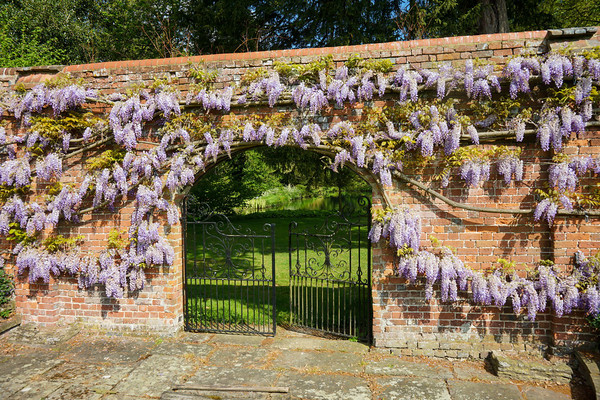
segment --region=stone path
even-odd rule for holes
[[[571,399],[569,386],[540,387],[498,378],[484,370],[482,362],[406,359],[350,341],[322,339],[285,331],[274,338],[205,334],[180,333],[173,337],[145,336],[147,337],[82,332],[73,327],[52,331],[25,325],[16,328],[0,336],[0,399],[88,399],[125,400],[150,398],[159,399],[311,399],[336,400],[340,399],[367,400],[375,399],[418,400],[439,399],[466,400],[483,399],[556,400]],[[288,387],[289,393],[200,391],[190,390],[171,390],[176,385],[193,386],[209,386]]]

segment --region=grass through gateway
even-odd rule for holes
[[[189,223],[186,235],[186,271],[188,322],[194,325],[203,321],[217,329],[221,321],[252,326],[270,324],[272,309],[270,299],[272,292],[270,286],[271,270],[270,237],[264,240],[264,251],[261,245],[262,239],[236,238],[228,243],[222,239],[209,239],[210,235],[202,234],[199,227]],[[324,216],[286,216],[251,218],[239,216],[231,219],[232,224],[242,232],[253,232],[258,235],[271,235],[263,229],[265,223],[275,224],[275,268],[277,323],[285,326],[290,320],[289,224],[294,220],[298,225],[294,232],[314,232],[323,225]],[[307,287],[301,294],[298,289],[294,293],[306,299],[301,312],[313,314],[311,318],[318,320],[325,329],[324,320],[330,320],[332,324],[344,325],[341,313],[355,314],[360,312],[353,305],[358,295],[357,289],[345,283],[330,283],[329,288],[323,286],[322,281],[312,280],[312,286],[308,280],[304,280]],[[359,261],[365,280],[368,266],[367,253],[367,226],[352,228],[351,236],[347,229],[343,230],[330,248],[331,264],[342,266],[329,270],[339,276],[351,261],[353,271],[351,276],[342,276],[343,280],[357,280],[356,269]],[[300,262],[303,266],[305,261],[314,258],[316,266],[324,263],[323,242],[310,240],[308,249],[304,249],[304,238],[300,237],[292,246],[302,249],[293,253],[292,263]],[[224,266],[224,255],[229,250],[236,268]],[[264,283],[262,277],[263,254],[266,273]],[[353,252],[341,251],[349,246],[350,236]],[[329,303],[327,308],[319,305],[319,301]],[[360,223],[366,222],[366,216],[361,216]],[[205,269],[210,262],[210,273]],[[212,275],[213,279],[206,279],[206,275]],[[359,235],[361,249],[359,254]]]

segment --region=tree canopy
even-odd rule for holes
[[[377,0],[272,0],[202,0],[4,0],[0,5],[0,65],[4,67],[49,64],[67,64],[104,61],[290,48],[347,45],[485,33],[596,25],[600,23],[600,2],[584,0],[408,0],[401,1]]]
[[[270,189],[285,186],[293,186],[303,188],[308,197],[315,195],[315,189],[328,187],[337,189],[338,200],[341,201],[342,195],[363,195],[365,190],[370,191],[370,187],[357,174],[346,167],[341,169],[336,173],[329,166],[333,161],[314,152],[309,152],[292,147],[284,147],[278,148],[263,147],[247,151],[219,164],[207,172],[191,189],[188,207],[194,208],[198,203],[207,203],[212,210],[228,214],[233,213],[235,208],[243,206],[246,201],[258,196]]]

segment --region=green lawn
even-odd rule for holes
[[[277,323],[286,325],[290,320],[290,278],[289,227],[292,220],[298,223],[293,232],[311,232],[331,233],[322,229],[324,217],[288,217],[256,218],[238,217],[230,220],[239,232],[246,234],[252,232],[266,238],[250,238],[237,235],[233,237],[212,236],[199,225],[188,224],[186,233],[188,320],[192,323],[202,321],[209,325],[208,329],[223,329],[222,321],[248,326],[249,330],[268,330],[272,309],[268,300],[273,294],[269,281],[271,277],[271,245],[270,230],[264,228],[266,222],[275,224],[275,270],[277,313]],[[359,313],[354,304],[359,291],[342,281],[358,280],[356,269],[359,263],[363,273],[362,279],[366,281],[367,257],[367,227],[340,230],[340,234],[334,241],[325,241],[303,236],[293,236],[292,245],[295,249],[291,258],[294,274],[310,272],[313,276],[324,276],[320,268],[325,262],[325,248],[329,249],[329,279],[325,281],[319,279],[297,278],[293,292],[296,296],[295,309],[297,313],[308,316],[316,326],[326,329],[328,324],[335,326],[348,325],[343,316]],[[301,279],[304,290],[297,285]],[[347,251],[350,244],[354,250]],[[351,336],[352,329],[348,328]]]

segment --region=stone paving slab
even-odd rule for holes
[[[338,400],[342,399],[363,400],[371,400],[372,396],[371,391],[366,380],[358,377],[343,375],[326,375],[302,374],[294,372],[290,372],[282,376],[277,382],[277,386],[289,386],[290,390],[290,398],[295,399],[326,400]]]
[[[8,398],[12,395],[24,389],[35,397],[35,393],[39,392],[42,389],[32,386],[41,375],[63,362],[47,354],[41,354],[37,355],[26,355],[18,357],[3,357],[3,361],[0,364],[0,399]],[[40,396],[44,396],[45,390]]]
[[[275,338],[204,334],[197,340],[185,332],[169,337],[78,333],[74,337],[69,329],[37,330],[26,326],[17,328],[0,336],[0,399],[91,400],[176,399],[170,389],[175,385],[262,386],[288,386],[289,394],[272,394],[245,392],[241,395],[223,392],[199,393],[187,392],[187,399],[196,399],[321,400],[325,399],[438,400],[564,400],[570,398],[568,386],[545,388],[496,377],[483,369],[483,363],[435,361],[403,358],[379,351],[370,351],[362,344],[341,340],[333,340],[285,332]],[[584,386],[575,386],[577,400],[586,398]]]
[[[17,314],[13,314],[13,316],[6,320],[2,319],[0,319],[0,334],[2,334],[15,327],[21,324],[22,317],[21,316]]]
[[[177,356],[192,355],[196,357],[207,357],[215,348],[209,344],[201,343],[183,343],[171,341],[166,341],[159,344],[151,350],[153,354],[172,355]]]
[[[46,399],[50,394],[58,389],[63,384],[59,382],[33,381],[30,382],[17,392],[12,394],[10,397],[11,400],[21,400],[42,399]]]
[[[108,394],[104,396],[103,395],[102,400],[139,400],[143,398],[139,396],[132,396],[120,394]]]
[[[573,371],[571,367],[563,362],[553,362],[543,359],[525,359],[509,357],[496,351],[492,351],[488,359],[493,370],[496,375],[510,379],[515,379],[523,381],[533,381],[537,382],[544,381],[549,381],[566,384],[570,382],[573,375]]]
[[[50,354],[38,353],[40,354],[28,354],[17,357],[5,356],[0,359],[0,382],[12,379],[18,379],[22,377],[29,379],[35,376],[44,373],[64,361],[57,359]]]
[[[159,400],[237,400],[241,399],[256,400],[290,400],[290,394],[275,393],[249,392],[212,391],[205,391],[183,390],[181,391],[169,391],[162,394]]]
[[[320,338],[288,337],[276,337],[272,342],[270,346],[276,348],[283,350],[327,350],[325,340]]]
[[[332,372],[361,373],[363,370],[363,356],[353,353],[327,352],[303,351],[284,351],[274,360],[274,366],[281,368],[307,370],[312,372],[319,371]]]
[[[480,367],[476,367],[472,365],[465,365],[461,362],[456,362],[453,366],[453,371],[456,378],[463,380],[478,380],[490,382],[507,382],[506,378],[501,378],[496,376],[491,373]]]
[[[104,394],[109,393],[109,390],[90,390],[87,386],[78,384],[64,384],[58,388],[48,396],[44,397],[44,400],[74,400],[78,399],[95,400],[101,400]]]
[[[595,393],[595,399],[600,399],[600,357],[598,354],[594,354],[586,352],[576,351],[575,355],[579,365],[579,370],[585,378],[589,385]]]
[[[179,332],[171,339],[178,342],[193,343],[204,343],[208,341],[213,338],[214,334],[210,333],[204,333],[190,332],[182,331],[184,332]]]
[[[51,348],[67,342],[70,339],[79,333],[79,328],[75,326],[71,326],[66,329],[62,329],[52,330],[41,328],[34,324],[24,324],[3,334],[8,342],[14,343],[25,344],[29,346]]]
[[[87,340],[79,341],[71,346],[68,351],[63,353],[62,357],[66,359],[81,360],[85,360],[90,363],[102,363],[106,362],[131,364],[151,354],[152,349],[155,347],[155,343],[135,338],[102,338],[94,337]]]
[[[44,380],[61,383],[61,387],[48,396],[48,399],[76,399],[99,398],[104,394],[110,392],[112,388],[128,375],[132,371],[134,367],[117,364],[106,364],[73,363],[63,362],[50,370],[44,375]]]
[[[144,360],[123,380],[113,389],[116,392],[134,396],[149,396],[160,397],[161,394],[175,385],[184,383],[195,371],[199,366],[193,360],[189,361],[186,357],[170,356],[156,354],[151,356]]]
[[[135,367],[124,365],[108,363],[97,364],[88,362],[83,359],[76,362],[62,362],[45,373],[45,379],[52,381],[75,381],[91,385],[100,385],[112,387],[129,374]]]
[[[451,399],[456,400],[522,400],[523,397],[517,386],[508,384],[472,382],[467,381],[449,380],[448,384],[450,391]]]
[[[571,396],[549,389],[539,387],[531,386],[526,386],[521,389],[521,391],[527,400],[567,400],[571,399]]]
[[[209,359],[209,364],[216,366],[243,368],[253,367],[257,368],[263,365],[267,362],[267,357],[269,353],[268,349],[256,348],[222,348],[215,350]]]
[[[397,357],[387,357],[385,358],[373,361],[367,361],[365,368],[365,373],[369,374],[378,375],[404,376],[427,377],[435,377],[439,379],[448,379],[453,377],[452,372],[448,369],[441,367],[433,367],[423,363],[418,363],[405,361]]]
[[[350,340],[325,340],[321,347],[325,350],[344,352],[352,352],[362,354],[367,354],[369,351],[369,346],[362,343],[349,341]]]
[[[428,378],[380,378],[375,381],[380,389],[378,395],[374,398],[382,400],[451,400],[447,385],[445,380]]]
[[[206,366],[199,369],[194,376],[185,382],[186,385],[243,386],[281,386],[279,385],[274,385],[281,372],[271,370],[257,369],[223,368],[210,366]]]
[[[214,334],[208,341],[208,343],[214,343],[224,345],[254,346],[257,347],[261,345],[265,341],[266,337],[262,336],[238,335]]]

